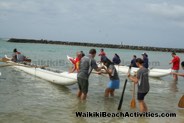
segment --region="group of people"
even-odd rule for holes
[[[83,51],[77,52],[76,54],[76,58],[71,61],[74,65],[73,69],[68,72],[72,72],[77,71],[78,90],[77,95],[81,100],[85,100],[87,97],[89,82],[89,77],[93,69],[99,74],[108,74],[110,80],[105,91],[104,95],[105,97],[114,96],[114,93],[115,89],[119,89],[120,83],[120,79],[117,71],[114,65],[118,65],[122,62],[121,61],[120,57],[115,53],[115,54],[112,60],[109,59],[104,51],[104,49],[101,49],[99,54],[97,55],[100,56],[100,63],[104,65],[99,67],[97,64],[96,60],[94,59],[96,55],[97,54],[96,49],[91,49],[88,55],[85,55]],[[148,110],[146,103],[144,101],[145,96],[146,96],[150,89],[149,80],[149,69],[148,71],[149,65],[149,61],[148,56],[146,53],[142,53],[142,58],[137,58],[134,54],[130,66],[139,68],[135,76],[130,75],[130,73],[127,73],[127,77],[135,84],[137,84],[138,90],[137,94],[137,98],[139,103],[139,107],[141,112],[147,112]],[[180,59],[176,54],[175,52],[172,52],[172,56],[173,58],[169,64],[173,64],[172,68],[172,72],[174,80],[176,81],[178,80],[178,76],[183,76],[184,78],[184,73],[178,73],[180,66]],[[27,58],[15,49],[14,48],[12,57],[12,61],[17,62],[30,61]],[[181,64],[181,65],[184,70],[184,60]]]
[[[100,62],[104,65],[99,67],[97,64],[96,60],[94,59],[97,53],[95,49],[90,49],[89,54],[85,56],[81,56],[81,53],[77,54],[77,55],[79,59],[78,65],[77,70],[78,76],[77,74],[78,85],[79,89],[77,95],[81,100],[85,100],[87,97],[89,83],[88,80],[91,73],[93,69],[99,74],[108,74],[110,80],[105,91],[104,95],[105,97],[114,96],[114,91],[119,88],[120,84],[120,79],[117,71],[114,65],[120,64],[121,60],[119,56],[115,54],[112,60],[109,59],[104,51],[104,49],[101,49],[99,54],[97,55],[100,56]],[[129,72],[127,76],[135,85],[136,83],[138,88],[137,97],[139,103],[140,111],[143,112],[147,112],[148,110],[146,103],[144,101],[145,96],[147,95],[150,89],[149,80],[149,61],[148,56],[146,53],[142,53],[142,58],[137,58],[136,55],[133,55],[133,58],[130,65],[133,67],[135,67],[139,68],[135,76],[131,76]],[[172,70],[173,69],[172,73],[174,77],[175,80],[177,80],[177,76],[184,76],[184,74],[180,73],[178,73],[180,61],[180,58],[173,51],[172,56],[173,58],[170,64],[173,64]],[[184,62],[181,63],[183,64],[181,64],[184,70]]]
[[[142,55],[143,65],[145,68],[149,68],[149,61],[147,53],[143,53]],[[133,55],[133,59],[131,61],[131,67],[138,67],[136,64],[136,62],[137,56],[135,55]]]
[[[108,97],[109,95],[114,96],[114,91],[119,88],[119,84],[120,82],[118,74],[116,69],[114,65],[106,56],[105,52],[102,50],[101,49],[101,53],[98,55],[101,56],[101,61],[100,61],[104,66],[99,67],[97,64],[96,60],[94,59],[96,55],[96,51],[95,49],[91,49],[89,52],[89,55],[81,58],[79,66],[79,69],[77,77],[79,89],[77,95],[81,100],[85,100],[87,96],[88,90],[88,84],[89,84],[88,80],[91,73],[93,69],[97,71],[99,75],[100,74],[108,74],[110,79],[110,83],[109,81],[108,86],[105,90],[105,97]],[[100,70],[104,69],[103,70],[103,71]]]
[[[113,64],[118,65],[121,63],[121,60],[118,54],[116,53],[115,53],[113,58],[112,61]],[[104,49],[101,49],[99,55],[97,55],[101,57],[101,61],[99,62],[101,62],[103,57],[106,57],[106,52],[105,54]]]
[[[119,89],[120,83],[120,79],[117,71],[114,65],[119,64],[121,61],[119,56],[116,53],[112,61],[108,58],[107,58],[106,54],[102,48],[99,55],[100,57],[100,62],[104,65],[100,67],[97,64],[96,60],[94,59],[97,53],[95,49],[91,49],[88,55],[81,57],[80,56],[78,67],[79,68],[77,71],[78,89],[77,95],[81,100],[85,100],[87,97],[89,82],[88,80],[91,73],[93,69],[99,74],[108,74],[110,80],[105,91],[104,95],[105,97],[114,96],[114,93],[115,89]],[[136,55],[135,58],[135,63],[136,67],[140,68],[137,72],[137,76],[132,76],[129,74],[127,75],[129,79],[135,83],[136,84],[138,84],[138,92],[137,97],[139,101],[140,106],[140,110],[141,112],[145,112],[147,111],[147,107],[144,101],[144,98],[149,91],[149,83],[148,70],[145,66],[144,68],[144,60],[140,58],[136,58]],[[79,56],[78,53],[77,56]]]

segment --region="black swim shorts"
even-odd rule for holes
[[[138,91],[137,95],[137,99],[140,100],[144,100],[144,98],[148,92],[146,93],[139,93]]]
[[[83,93],[86,94],[88,93],[88,79],[84,79],[79,77],[77,77],[79,90]]]

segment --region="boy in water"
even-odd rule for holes
[[[138,66],[139,70],[137,71],[137,75],[138,76],[134,77],[129,74],[128,73],[128,78],[136,84],[138,85],[138,89],[137,98],[139,102],[140,112],[147,112],[148,110],[148,109],[145,102],[144,101],[145,96],[146,96],[149,91],[150,87],[149,84],[148,69],[143,66],[143,60],[141,58],[137,58],[139,59],[136,59],[136,65]]]

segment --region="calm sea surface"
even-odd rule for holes
[[[103,111],[111,113],[116,113],[124,82],[126,78],[125,76],[120,76],[121,80],[121,84],[120,89],[116,90],[114,98],[104,98],[104,91],[109,80],[106,76],[90,75],[89,92],[87,101],[83,102],[76,98],[77,84],[67,87],[53,84],[49,82],[10,67],[1,67],[0,70],[1,74],[0,79],[0,123],[72,123],[96,123],[100,122],[107,123],[154,123],[158,122],[167,123],[184,123],[184,109],[179,109],[177,105],[179,100],[184,92],[184,78],[181,77],[177,83],[172,81],[172,76],[168,76],[163,78],[157,79],[150,78],[150,91],[145,100],[151,113],[176,113],[177,116],[173,118],[139,118],[116,118],[109,117],[103,118],[79,118],[75,116],[76,112],[101,112]],[[66,55],[75,56],[76,51],[80,51],[82,50],[87,54],[90,48],[91,47],[70,46],[43,44],[17,43],[9,43],[4,39],[0,39],[0,57],[3,57],[4,55],[11,56],[13,48],[16,48],[25,55],[30,57],[35,64],[47,64],[53,69],[58,69],[67,71],[71,64],[66,60]],[[146,53],[149,55],[150,67],[159,68],[170,68],[169,62],[172,58],[170,53],[162,52],[152,52],[150,51]],[[122,60],[122,64],[127,65],[134,54],[141,58],[141,53],[146,51],[128,50],[105,48],[105,51],[109,57],[111,59],[115,53],[119,54]],[[125,94],[121,112],[130,112],[139,111],[137,101],[137,108],[134,110],[130,108],[130,104],[132,97],[132,83],[128,81]],[[183,62],[184,59],[184,54],[178,54]],[[98,61],[100,57],[96,56],[96,60]],[[101,49],[96,48],[98,52]],[[183,73],[183,70],[179,71]]]

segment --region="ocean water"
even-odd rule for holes
[[[147,104],[149,111],[153,113],[176,113],[176,117],[165,117],[161,118],[150,117],[146,118],[136,117],[119,117],[102,117],[98,118],[80,117],[82,118],[76,117],[76,112],[101,112],[118,113],[117,109],[126,76],[120,76],[121,82],[120,89],[116,90],[114,97],[104,98],[104,91],[109,80],[108,77],[91,74],[89,82],[89,91],[87,100],[82,102],[75,96],[78,88],[77,84],[70,86],[66,86],[56,85],[49,82],[10,67],[0,67],[1,76],[0,77],[0,123],[62,123],[95,123],[99,122],[108,123],[153,123],[157,122],[168,123],[184,123],[184,110],[178,108],[177,104],[184,92],[184,80],[181,76],[178,82],[172,82],[172,75],[158,79],[150,78],[150,91],[144,100]],[[19,43],[12,43],[6,42],[6,39],[0,39],[0,57],[3,57],[4,55],[11,56],[13,49],[16,48],[25,55],[32,59],[35,64],[48,65],[53,69],[57,69],[67,71],[72,65],[66,60],[66,54],[75,57],[75,52],[83,50],[86,55],[91,47],[69,46],[59,45],[41,44]],[[134,54],[141,58],[141,53],[145,52],[149,55],[150,67],[157,68],[170,68],[169,62],[172,58],[170,53],[164,52],[158,52],[131,50],[104,48],[110,60],[116,52],[122,59],[122,65],[128,65],[131,59]],[[128,81],[125,93],[121,112],[135,112],[139,111],[138,106],[138,102],[136,102],[138,108],[134,109],[129,108],[132,97],[132,83]],[[183,62],[184,59],[184,54],[178,54]],[[97,62],[100,58],[96,55]],[[96,48],[98,52],[101,48]],[[184,72],[182,69],[180,72]]]

